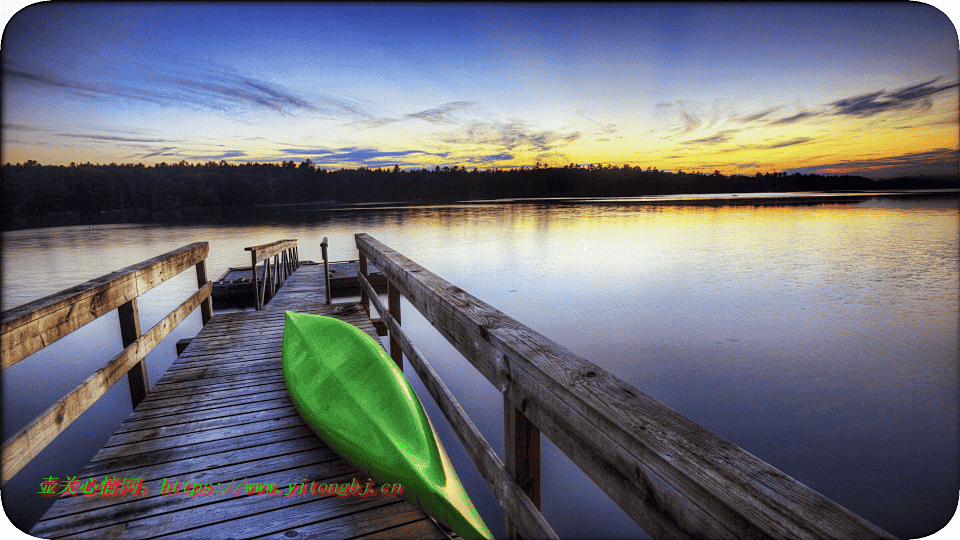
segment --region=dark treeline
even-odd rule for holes
[[[315,167],[309,160],[301,162],[230,164],[226,162],[199,164],[180,163],[149,166],[129,164],[52,166],[30,161],[24,164],[4,164],[2,185],[3,229],[9,229],[66,224],[168,221],[199,216],[217,215],[224,210],[263,205],[321,202],[332,204],[371,202],[446,202],[479,199],[552,197],[598,197],[676,194],[944,188],[957,187],[957,178],[902,178],[876,181],[858,176],[826,176],[811,174],[759,173],[751,176],[659,171],[655,168],[598,166],[530,167],[480,170],[454,166],[402,171],[399,167],[328,170]]]

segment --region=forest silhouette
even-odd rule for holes
[[[316,167],[310,160],[299,162],[230,164],[225,161],[191,164],[185,161],[175,164],[97,164],[43,165],[31,160],[23,164],[4,164],[2,188],[3,230],[55,225],[169,221],[221,215],[223,211],[267,205],[310,203],[337,205],[375,202],[432,203],[508,198],[617,197],[678,194],[881,190],[957,188],[957,177],[907,177],[879,180],[850,175],[826,175],[774,172],[751,175],[724,175],[719,172],[666,172],[653,167],[577,165],[554,167],[539,164],[531,167],[480,170],[454,166],[402,170],[398,165],[386,168],[366,168],[330,170]]]

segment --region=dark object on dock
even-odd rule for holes
[[[213,284],[213,299],[215,307],[231,306],[236,307],[253,305],[253,282],[251,266],[231,267]],[[331,292],[333,297],[341,297],[359,295],[361,291],[357,278],[359,267],[358,260],[333,262],[329,263],[329,269]],[[375,268],[371,267],[371,283],[378,292],[387,292],[386,281],[382,274]],[[264,271],[261,264],[258,268],[258,278],[262,283]],[[299,261],[300,265],[314,265],[323,264],[312,261]],[[323,285],[319,284],[317,288],[322,289]]]

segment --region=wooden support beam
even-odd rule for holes
[[[254,305],[256,310],[263,310],[263,303],[261,291],[261,285],[259,281],[257,269],[257,255],[256,251],[251,251],[251,262],[253,286],[254,300]],[[266,278],[266,273],[264,276],[264,281]]]
[[[541,510],[541,473],[540,432],[527,417],[504,397],[504,424],[505,466],[508,473],[516,480],[518,484],[537,509]],[[512,525],[508,518],[507,527],[507,538],[516,539],[521,537],[516,527]]]
[[[358,263],[359,267],[358,280],[361,275],[365,280],[369,280],[367,265],[367,257],[362,253],[360,253]],[[360,302],[366,310],[369,315],[370,312],[370,301],[366,289],[361,286],[361,297]]]
[[[183,353],[193,340],[193,338],[185,338],[178,340],[175,346],[176,348],[176,353],[178,357],[183,354]]]
[[[122,342],[125,348],[136,342],[141,335],[141,330],[136,297],[118,308]],[[149,379],[144,359],[132,366],[127,374],[133,409],[137,407],[149,391]]]
[[[324,237],[321,243],[322,258],[324,267],[325,291],[325,300],[327,304],[330,304],[332,300],[332,293],[330,281],[330,277],[328,255],[328,241],[327,237]]]
[[[400,295],[399,291],[392,283],[388,282],[388,310],[390,314],[395,321],[397,325],[401,325],[401,314]],[[390,353],[392,358],[401,370],[403,370],[403,353],[394,336],[394,332],[390,332]]]
[[[209,297],[200,304],[202,325],[206,325],[212,317],[212,298]],[[206,260],[204,259],[196,264],[196,269],[198,285],[199,288],[203,288],[207,283]]]

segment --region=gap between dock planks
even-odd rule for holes
[[[150,490],[147,495],[61,497],[31,531],[32,535],[51,539],[66,536],[142,538],[158,536],[177,538],[267,537],[286,540],[318,535],[328,537],[409,537],[446,538],[419,509],[399,498],[386,497],[286,496],[291,482],[348,483],[354,479],[365,484],[368,478],[322,443],[297,414],[284,385],[280,360],[285,309],[334,316],[357,326],[376,339],[376,331],[359,304],[325,304],[322,289],[319,295],[312,293],[323,274],[300,269],[292,275],[263,311],[216,314],[77,477],[83,483],[89,478],[142,478]],[[233,479],[280,484],[283,495],[229,494],[191,495],[159,493],[164,480],[229,486]],[[302,295],[300,289],[311,285],[311,294]]]

